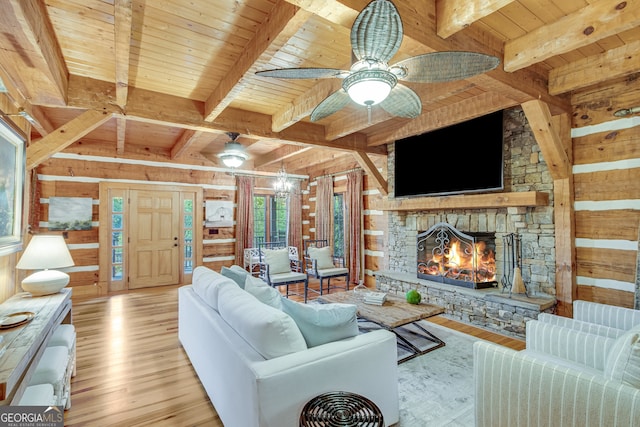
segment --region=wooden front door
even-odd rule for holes
[[[180,192],[173,191],[132,190],[130,194],[131,221],[130,234],[130,277],[129,288],[132,289],[157,286],[178,284],[180,276]]]

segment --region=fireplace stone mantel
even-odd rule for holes
[[[535,319],[542,312],[554,313],[557,299],[547,296],[528,297],[524,295],[509,295],[496,288],[482,289],[472,289],[424,280],[410,274],[391,271],[375,271],[377,289],[398,296],[404,296],[407,291],[414,289],[418,290],[423,297],[423,301],[444,307],[446,316],[452,319],[471,324],[520,338],[525,338],[525,325],[527,321]]]
[[[400,198],[396,199],[387,197],[379,197],[373,200],[372,206],[376,209],[386,211],[390,211],[460,209],[519,207],[545,206],[549,205],[549,194],[545,192],[535,191],[522,191],[520,192],[501,192],[481,194],[467,194],[447,196],[416,197],[414,198]]]

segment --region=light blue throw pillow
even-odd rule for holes
[[[244,289],[245,282],[248,272],[244,270],[240,271],[236,269],[223,266],[220,272],[222,275],[231,279],[235,282],[242,288]]]
[[[260,279],[247,274],[244,288],[246,292],[251,294],[263,303],[280,310],[282,309],[281,296],[280,292],[276,289],[271,287],[267,283]]]
[[[355,336],[359,334],[356,312],[356,306],[351,304],[332,303],[330,304],[304,304],[293,301],[283,297],[281,298],[282,306],[282,310],[292,318],[298,326],[306,342],[308,347],[312,347],[346,338]]]

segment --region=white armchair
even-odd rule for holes
[[[616,338],[593,334],[539,321],[529,321],[527,325],[525,350],[519,352],[492,344],[478,342],[474,346],[474,373],[476,397],[475,407],[477,427],[524,426],[634,426],[640,418],[640,327],[633,328]]]
[[[634,326],[640,325],[640,310],[636,310],[627,308],[579,300],[575,300],[573,304],[574,318],[569,318],[545,313],[541,313],[538,317],[539,321],[565,327],[584,332],[615,338],[619,337]]]

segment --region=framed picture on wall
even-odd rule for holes
[[[205,213],[206,217],[205,222],[206,227],[233,227],[233,202],[228,201],[208,200],[205,203]]]
[[[16,252],[22,249],[22,213],[26,164],[25,165],[26,150],[25,137],[19,129],[0,118],[0,256]]]

